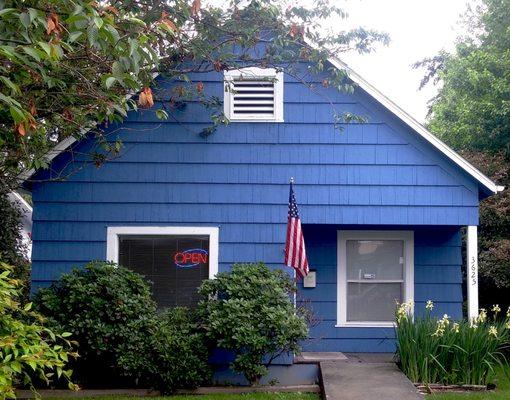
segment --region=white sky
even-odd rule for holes
[[[462,31],[458,23],[466,8],[467,0],[350,0],[345,2],[344,8],[348,10],[349,15],[348,24],[354,26],[361,26],[386,32],[390,35],[391,43],[386,47],[379,47],[376,52],[367,55],[349,54],[340,55],[340,58],[369,82],[420,122],[424,122],[427,111],[427,101],[435,95],[436,91],[431,85],[419,92],[418,88],[424,70],[412,70],[411,65],[415,62],[427,57],[436,55],[440,49],[452,50],[455,40]]]

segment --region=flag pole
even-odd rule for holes
[[[296,310],[297,308],[297,284],[298,282],[295,268],[293,268],[293,277],[295,285],[296,285],[295,290],[293,296],[294,309]],[[290,185],[292,186],[294,183],[294,177],[290,177]]]

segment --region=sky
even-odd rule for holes
[[[468,0],[349,0],[344,3],[349,14],[348,25],[360,26],[386,32],[390,35],[391,43],[386,47],[378,47],[374,53],[361,55],[357,54],[343,54],[339,57],[375,87],[420,122],[424,122],[427,114],[427,103],[436,93],[437,89],[430,85],[422,90],[418,90],[420,81],[424,74],[422,70],[413,70],[410,65],[424,58],[436,55],[442,49],[453,50],[456,38],[463,32],[459,24],[461,15],[465,12]]]

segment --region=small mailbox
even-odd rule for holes
[[[316,271],[314,270],[310,270],[308,274],[303,280],[303,287],[306,288],[315,288],[316,286]]]

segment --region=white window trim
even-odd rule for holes
[[[116,226],[107,228],[107,238],[106,259],[115,263],[119,262],[119,236],[141,235],[209,235],[209,279],[214,279],[218,272],[219,248],[219,227],[204,227],[148,226]]]
[[[405,265],[404,272],[404,293],[403,297],[405,302],[413,301],[414,297],[414,231],[389,231],[367,230],[363,231],[355,230],[339,230],[337,233],[337,259],[338,263],[337,274],[337,322],[336,327],[395,327],[395,322],[373,321],[365,321],[347,322],[347,288],[346,243],[347,240],[404,240]]]
[[[240,69],[225,71],[224,74],[225,86],[230,82],[243,76],[257,78],[272,78],[276,79],[274,87],[274,115],[271,119],[266,116],[262,117],[256,114],[251,115],[247,114],[242,117],[233,116],[233,97],[231,92],[227,90],[227,87],[224,88],[224,114],[231,122],[284,122],[283,113],[284,72],[278,72],[273,68],[248,67]]]

